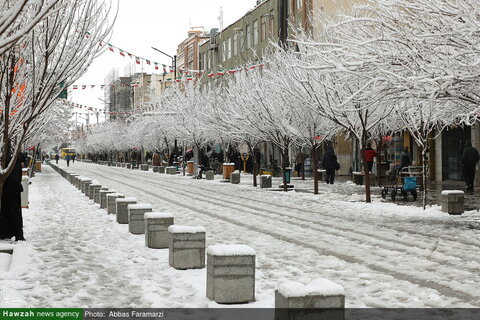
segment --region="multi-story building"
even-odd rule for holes
[[[106,101],[108,104],[108,108],[109,116],[110,120],[125,118],[125,112],[129,112],[132,110],[131,87],[131,77],[120,77],[115,79],[111,79],[107,85],[109,90],[106,90]]]
[[[199,45],[209,37],[206,34],[203,30],[197,30],[193,29],[188,32],[188,37],[178,46],[177,53],[177,68],[180,72],[184,71],[188,73],[196,73],[200,70],[199,53]]]

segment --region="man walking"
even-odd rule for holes
[[[471,140],[467,140],[464,147],[462,159],[463,173],[464,178],[467,186],[467,191],[474,191],[474,181],[475,177],[476,165],[480,158],[479,152],[476,148],[472,147]]]
[[[368,170],[371,174],[373,167],[374,159],[377,155],[376,151],[371,147],[371,143],[367,143],[367,147],[364,151],[364,159],[366,162],[368,169]]]
[[[59,155],[57,154],[56,153],[55,158],[56,163],[58,166]]]
[[[69,167],[70,157],[70,155],[66,155],[65,159],[67,163],[67,167]]]

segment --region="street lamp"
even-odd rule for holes
[[[177,60],[176,62],[177,57],[175,54],[173,57],[154,47],[150,47],[154,50],[161,53],[166,56],[172,59],[172,65],[174,72],[174,82],[176,79],[176,66]]]
[[[174,72],[173,82],[174,81],[176,81],[176,71],[177,57],[175,54],[173,57],[154,47],[150,47],[154,50],[172,59],[172,65]],[[169,159],[170,165],[172,165],[177,162],[177,139],[175,139],[174,142],[174,146],[173,159]]]

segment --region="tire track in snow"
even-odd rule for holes
[[[139,181],[137,186],[132,184],[93,172],[85,170],[109,180],[132,188],[135,190],[140,190],[152,196],[163,199],[164,201],[172,203],[178,206],[186,208],[220,220],[226,221],[232,224],[241,226],[247,229],[271,236],[277,239],[295,244],[319,252],[324,255],[328,255],[336,257],[349,263],[353,263],[365,266],[375,271],[387,274],[397,279],[409,282],[423,287],[435,289],[443,295],[457,298],[469,303],[478,304],[479,297],[470,294],[461,290],[452,289],[450,286],[420,278],[381,266],[377,264],[370,263],[366,259],[355,257],[350,254],[334,251],[328,248],[313,245],[285,235],[289,230],[284,233],[273,232],[264,228],[217,214],[190,205],[192,194],[185,195],[188,201],[178,201],[158,193],[153,192],[144,186],[143,181]],[[176,190],[172,188],[169,192],[178,196],[178,191],[185,193],[183,190]],[[197,201],[208,203],[208,199],[201,198]],[[222,209],[224,204],[220,205],[214,204]],[[136,176],[137,180],[143,177]],[[130,179],[133,176],[125,176]],[[259,215],[257,212],[251,215]],[[303,228],[306,225],[298,225]],[[233,209],[243,212],[238,209]]]

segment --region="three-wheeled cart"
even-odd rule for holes
[[[381,196],[384,200],[390,192],[390,197],[392,201],[395,201],[396,197],[400,195],[403,195],[403,200],[408,201],[408,194],[410,193],[414,202],[417,199],[418,191],[417,179],[421,179],[423,167],[419,166],[411,166],[402,168],[398,171],[395,177],[395,183],[390,185],[384,186]]]

